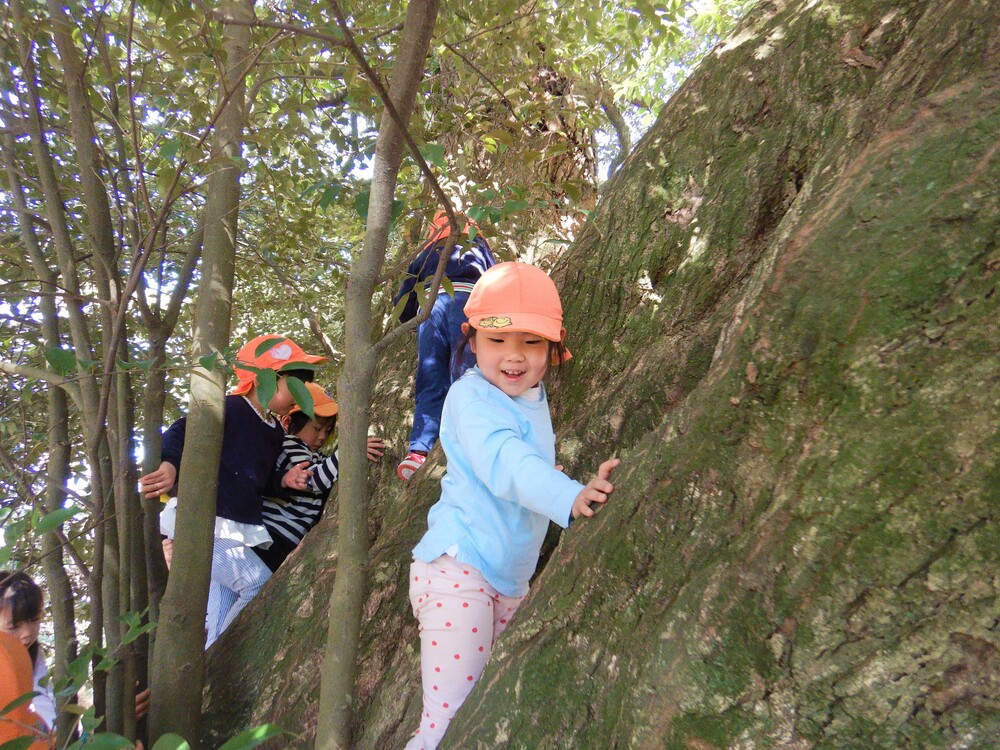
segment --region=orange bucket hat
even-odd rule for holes
[[[339,407],[336,401],[331,397],[327,391],[317,384],[313,382],[308,382],[304,385],[309,392],[313,399],[313,412],[316,417],[332,417],[339,413]],[[297,403],[290,409],[289,414],[301,411],[301,408]]]
[[[445,239],[451,235],[451,227],[447,213],[443,210],[439,210],[435,214],[430,226],[427,241],[428,243],[435,242]],[[461,234],[468,234],[470,230],[474,227],[479,231],[478,225],[466,218],[466,224]]]
[[[521,262],[504,262],[489,268],[477,281],[466,303],[464,310],[470,325],[477,330],[491,330],[499,332],[522,332],[533,333],[553,342],[562,342],[567,332],[562,325],[562,308],[557,288],[549,276],[540,268]],[[569,351],[564,350],[563,360],[570,359]]]
[[[267,334],[257,337],[246,343],[237,353],[237,363],[234,368],[238,381],[236,387],[231,391],[231,395],[245,395],[256,382],[256,372],[240,368],[240,364],[249,365],[259,370],[264,369],[271,369],[276,371],[300,369],[295,365],[316,364],[327,361],[325,357],[307,354],[289,338],[274,334]]]

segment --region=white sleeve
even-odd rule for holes
[[[56,720],[56,708],[54,692],[51,681],[46,679],[48,675],[48,670],[43,655],[39,652],[36,663],[33,669],[33,691],[41,693],[31,701],[31,708],[45,723],[48,730],[54,729]]]

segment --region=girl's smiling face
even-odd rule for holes
[[[536,334],[515,331],[505,332],[477,330],[469,343],[476,356],[478,366],[488,381],[509,396],[513,397],[522,395],[541,381],[547,371],[550,357],[548,340]]]

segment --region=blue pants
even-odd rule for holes
[[[460,366],[454,367],[454,357],[462,336],[461,325],[468,321],[463,310],[469,294],[465,292],[456,291],[454,299],[442,290],[437,297],[429,318],[419,326],[417,334],[417,346],[418,358],[415,387],[415,410],[409,445],[410,450],[430,451],[437,441],[440,429],[440,421],[444,400],[451,383],[467,369],[475,365],[475,355],[467,348]]]

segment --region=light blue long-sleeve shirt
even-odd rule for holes
[[[555,469],[555,438],[543,385],[539,400],[523,397],[511,398],[488,382],[477,367],[471,370],[450,387],[443,409],[440,439],[447,458],[447,471],[442,480],[442,496],[428,513],[429,529],[413,551],[415,558],[429,563],[453,546],[457,546],[456,559],[477,568],[500,593],[509,596],[523,596],[533,575],[549,520],[567,528],[575,498],[584,486]]]

